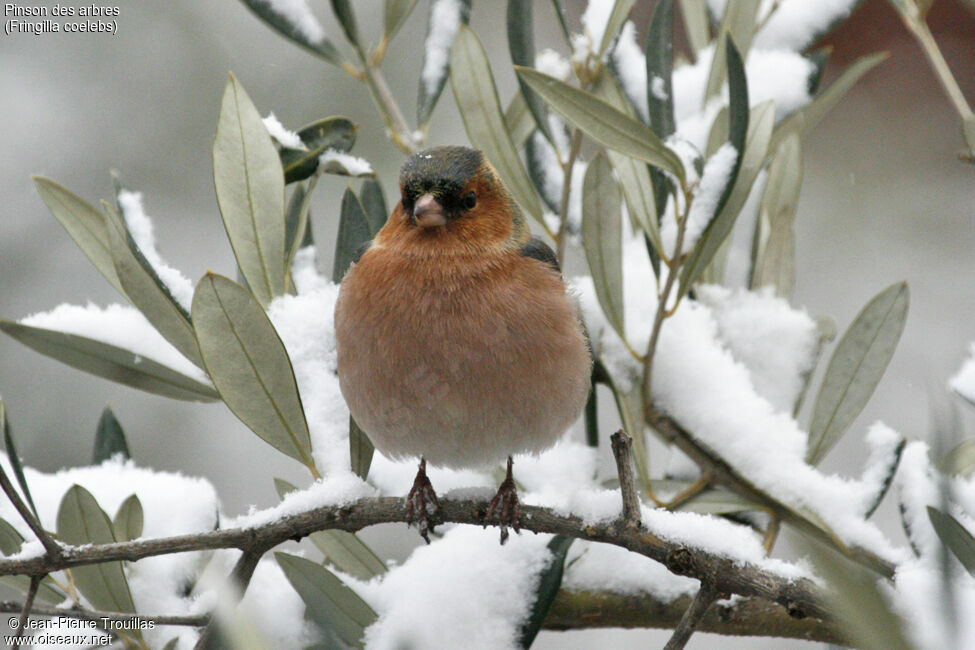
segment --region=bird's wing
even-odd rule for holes
[[[372,244],[372,240],[368,240],[359,245],[359,246],[354,253],[351,262],[352,264],[359,262],[364,253],[369,249]]]
[[[522,256],[536,259],[547,264],[556,272],[560,272],[560,267],[555,252],[542,240],[533,236],[530,240],[523,245],[520,252]]]

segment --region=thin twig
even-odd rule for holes
[[[780,529],[780,525],[781,521],[777,515],[773,512],[770,515],[770,519],[763,538],[763,547],[766,553],[770,553],[777,539]]]
[[[209,614],[187,615],[151,615],[132,613],[93,610],[78,608],[64,608],[41,606],[34,606],[31,610],[35,616],[70,618],[97,621],[105,620],[120,623],[134,621],[150,622],[156,625],[199,627],[206,625],[210,619]],[[23,611],[25,604],[14,601],[0,601],[0,613],[11,613]]]
[[[702,581],[700,588],[682,617],[672,636],[663,650],[682,650],[692,635],[699,621],[703,618],[707,611],[717,598],[718,594],[717,590],[708,581]]]
[[[567,241],[568,218],[569,202],[574,166],[580,150],[582,141],[582,132],[578,129],[574,129],[568,157],[563,166],[563,181],[560,205],[559,226],[556,238],[557,256],[560,266],[564,267],[564,259]]]
[[[689,486],[674,496],[671,500],[667,501],[664,507],[671,510],[676,509],[711,486],[712,479],[709,472],[704,472],[700,477]]]
[[[60,557],[62,548],[46,531],[22,499],[0,464],[0,486],[15,508],[43,545],[52,560]]]
[[[623,504],[621,517],[627,526],[638,528],[641,524],[641,507],[634,476],[631,454],[632,438],[626,434],[624,430],[621,429],[611,436],[611,444],[617,467]]]
[[[245,550],[237,562],[230,576],[233,598],[233,602],[222,602],[221,607],[231,608],[237,604],[243,596],[261,558],[272,547],[266,546],[260,546]],[[218,617],[213,617],[201,634],[195,646],[195,650],[201,650],[218,647],[217,640],[218,628],[220,624]]]
[[[24,602],[21,606],[19,619],[17,628],[18,632],[12,646],[12,650],[17,650],[20,646],[22,640],[26,632],[27,624],[40,583],[43,578],[40,576],[31,576],[30,585]]]
[[[287,540],[298,539],[316,531],[332,529],[354,532],[379,523],[407,522],[406,507],[401,497],[375,497],[340,506],[324,506],[281,517],[255,527],[226,529],[172,537],[106,544],[63,547],[62,557],[0,558],[0,575],[42,575],[62,569],[122,560],[133,561],[159,555],[224,548],[269,549]],[[661,538],[651,530],[620,527],[617,522],[588,523],[576,516],[566,516],[548,508],[524,505],[522,509],[522,529],[534,532],[566,535],[589,541],[613,544],[665,564],[673,573],[699,579],[711,578],[720,592],[767,599],[788,607],[795,616],[827,617],[820,589],[809,580],[785,578],[762,567]],[[488,504],[486,499],[444,499],[440,503],[443,522],[481,525]]]
[[[406,154],[415,153],[421,145],[422,141],[416,137],[406,121],[380,69],[363,60],[363,80],[369,89],[379,113],[394,144]]]

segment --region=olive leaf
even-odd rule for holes
[[[323,34],[311,34],[307,28],[303,28],[287,16],[276,9],[277,5],[269,0],[242,0],[255,15],[268,25],[293,42],[307,49],[318,56],[331,63],[337,65],[341,64],[342,59],[337,49]]]
[[[93,453],[92,464],[97,465],[111,458],[117,454],[121,454],[122,458],[126,459],[131,458],[123,430],[110,407],[106,406],[103,410],[97,425]]]
[[[625,340],[622,265],[622,224],[620,191],[610,165],[600,152],[589,164],[583,181],[583,217],[582,228],[584,249],[600,306],[609,322],[621,338]]]

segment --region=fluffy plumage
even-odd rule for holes
[[[422,456],[436,465],[460,468],[499,462],[514,453],[541,451],[554,443],[581,412],[589,391],[590,357],[581,326],[550,249],[542,242],[532,239],[519,209],[481,152],[464,147],[441,147],[414,154],[403,167],[400,178],[402,198],[383,228],[344,278],[335,312],[340,385],[353,416],[381,453],[394,458]]]

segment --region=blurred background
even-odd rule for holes
[[[190,3],[120,2],[119,34],[0,34],[0,318],[19,319],[65,302],[106,304],[120,300],[43,206],[29,175],[48,175],[93,203],[113,195],[109,169],[117,169],[128,188],[142,192],[164,258],[195,280],[208,269],[233,276],[233,259],[217,209],[212,185],[211,148],[221,94],[230,70],[240,79],[263,115],[272,111],[291,129],[334,113],[349,116],[360,124],[354,153],[372,162],[391,204],[397,199],[396,176],[404,156],[389,142],[363,85],[276,35],[238,2],[202,0]],[[858,56],[885,49],[892,57],[858,84],[803,142],[804,183],[797,220],[797,283],[794,302],[814,316],[832,315],[842,332],[870,297],[896,280],[910,282],[911,312],[898,350],[869,407],[823,465],[834,472],[857,474],[864,455],[861,434],[878,417],[909,438],[928,438],[931,400],[944,402],[944,383],[960,367],[975,333],[975,168],[956,158],[963,145],[958,121],[921,53],[885,0],[868,0],[824,42],[833,47],[826,82]],[[142,393],[75,371],[5,338],[0,338],[0,389],[25,463],[45,472],[89,463],[96,421],[109,403],[126,431],[133,456],[140,465],[206,477],[216,485],[228,514],[277,502],[270,476],[304,482],[302,470],[246,431],[223,405],[188,404]],[[969,102],[975,101],[975,9],[959,0],[939,0],[930,12],[930,26]],[[387,53],[383,72],[412,123],[428,4],[422,1]],[[489,50],[504,105],[516,90],[503,33],[505,2],[475,2],[471,24]],[[538,648],[661,646],[669,635],[656,632],[597,631],[581,633],[543,633]],[[316,192],[311,213],[326,270],[345,179],[328,178]],[[429,144],[466,143],[465,133],[448,86],[432,120]],[[810,647],[800,642],[733,640],[696,634],[689,648]],[[565,51],[550,9],[538,3],[535,44]],[[382,1],[354,2],[365,40],[377,41],[382,21]],[[309,2],[336,43],[343,41],[324,0]],[[880,514],[885,530],[900,540],[895,500],[888,498]],[[632,16],[644,35],[655,2],[639,0]],[[975,409],[948,398],[957,407],[963,430],[975,431]],[[575,30],[585,2],[565,1]],[[383,544],[383,530],[370,532],[370,539]]]

